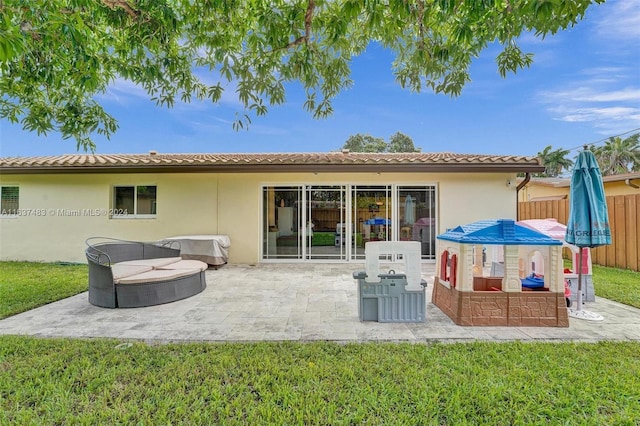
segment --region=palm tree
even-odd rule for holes
[[[606,142],[604,146],[593,149],[595,155],[604,176],[610,175],[623,174],[632,171],[640,170],[640,132],[624,139],[617,137],[612,137]]]
[[[545,171],[537,175],[539,177],[557,177],[561,174],[563,170],[569,170],[573,165],[573,161],[566,157],[570,151],[561,149],[552,150],[552,146],[550,145],[546,147],[540,152],[537,155],[541,162],[545,167]]]

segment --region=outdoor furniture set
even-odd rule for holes
[[[198,260],[206,263],[215,269],[227,263],[229,254],[229,250],[231,242],[229,236],[225,235],[212,235],[206,234],[204,235],[190,235],[167,237],[160,241],[162,243],[178,242],[180,247],[180,256],[186,260]]]
[[[180,257],[179,243],[174,242],[158,243],[146,243],[99,237],[87,239],[86,255],[89,269],[89,302],[97,306],[115,308],[151,306],[171,302],[189,297],[202,292],[206,287],[205,272],[208,267],[207,263],[197,260],[185,260]]]

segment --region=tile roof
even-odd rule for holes
[[[251,172],[264,171],[283,172],[306,171],[331,171],[356,172],[379,171],[410,172],[537,172],[544,170],[536,157],[459,154],[453,153],[362,153],[340,152],[314,153],[213,153],[191,154],[162,154],[153,152],[146,154],[75,154],[55,156],[31,157],[0,157],[0,173],[71,173],[156,172]]]

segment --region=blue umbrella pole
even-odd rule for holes
[[[581,312],[583,300],[582,297],[582,291],[583,269],[583,248],[579,246],[580,252],[579,250],[578,269],[579,273],[578,274],[578,293],[576,297],[576,310]]]

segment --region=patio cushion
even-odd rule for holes
[[[200,269],[188,269],[166,270],[161,270],[157,269],[131,276],[125,277],[115,281],[116,284],[140,284],[145,283],[167,281],[200,273]]]
[[[199,269],[200,271],[204,271],[208,269],[208,265],[204,262],[197,260],[183,260],[167,265],[155,268],[155,269],[166,270],[172,270],[193,269]]]
[[[145,259],[133,260],[125,261],[117,263],[117,265],[125,265],[148,266],[154,268],[158,268],[180,261],[182,257],[168,257],[166,258],[157,258]]]
[[[153,269],[151,266],[139,265],[133,265],[125,264],[126,262],[119,263],[113,264],[111,268],[113,276],[114,281],[116,282],[120,279],[142,273],[150,271]]]

